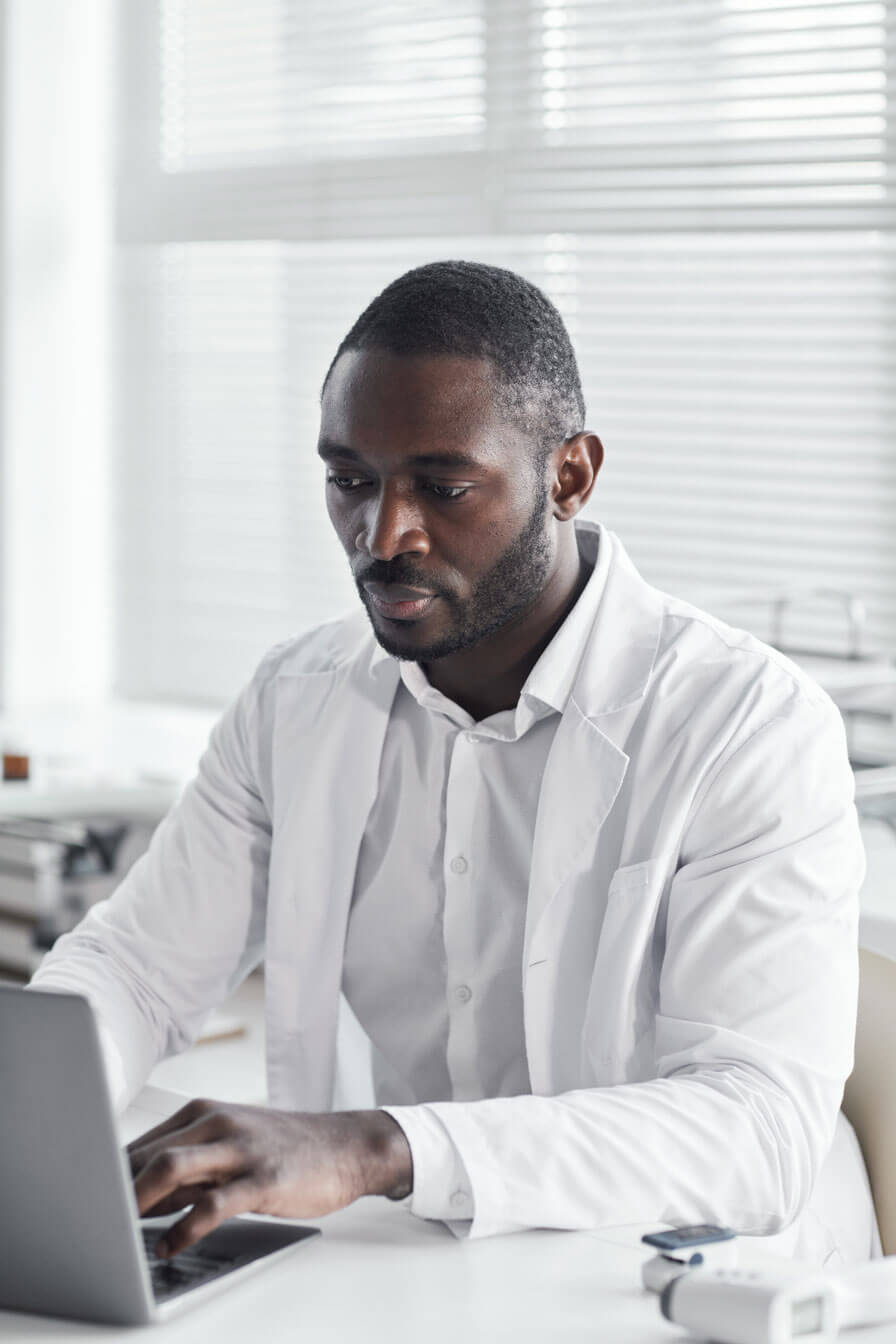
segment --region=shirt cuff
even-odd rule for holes
[[[474,1202],[472,1188],[465,1165],[446,1127],[426,1104],[412,1106],[385,1106],[378,1108],[392,1116],[404,1132],[411,1151],[413,1170],[413,1189],[406,1206],[418,1217],[445,1221],[457,1237],[466,1237],[474,1213]]]

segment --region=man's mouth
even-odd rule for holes
[[[395,585],[364,583],[364,588],[374,608],[389,620],[410,620],[422,616],[436,599],[436,594]]]

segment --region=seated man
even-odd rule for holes
[[[854,1138],[837,1112],[852,1058],[857,986],[857,895],[864,867],[841,717],[827,695],[791,662],[750,636],[645,583],[610,530],[576,518],[591,496],[605,453],[587,428],[576,360],[560,316],[540,291],[510,271],[450,261],[406,273],[370,304],[340,345],[323,386],[320,441],[328,514],[346,553],[363,607],[276,646],[215,728],[195,779],[117,892],[56,945],[32,983],[86,993],[97,1013],[116,1101],[123,1107],[159,1059],[191,1044],[206,1014],[264,960],[270,1108],[193,1102],[131,1153],[141,1212],[191,1207],[167,1237],[171,1254],[241,1210],[314,1218],[370,1193],[407,1198],[411,1211],[477,1237],[531,1227],[593,1228],[608,1224],[717,1222],[766,1236],[792,1227],[789,1246],[820,1259],[870,1254],[872,1216]],[[340,990],[373,1041],[377,1110],[331,1113]],[[847,1175],[842,1228],[823,1209],[799,1224],[829,1153]]]

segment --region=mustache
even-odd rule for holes
[[[421,588],[438,593],[439,589],[433,587],[431,581],[424,576],[418,575],[403,567],[391,567],[380,565],[370,567],[355,574],[354,579],[357,585],[361,586],[366,582],[373,582],[385,584],[397,584],[409,587]]]

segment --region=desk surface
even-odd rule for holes
[[[319,1221],[324,1233],[287,1258],[145,1335],[130,1331],[0,1311],[0,1342],[26,1340],[50,1342],[76,1340],[91,1344],[157,1339],[158,1344],[257,1344],[298,1339],[348,1341],[361,1336],[375,1344],[545,1340],[597,1344],[660,1344],[688,1337],[661,1319],[657,1299],[640,1288],[640,1266],[648,1251],[638,1241],[643,1228],[619,1228],[590,1233],[536,1231],[460,1243],[440,1224],[424,1222],[385,1200],[369,1199]],[[121,1122],[124,1142],[175,1109],[180,1100],[160,1087],[256,1102],[263,1098],[261,980],[252,976],[227,1008],[245,1017],[248,1033],[240,1039],[201,1046],[156,1068],[152,1082]],[[762,1250],[761,1239],[741,1241],[741,1264],[781,1264]],[[892,1325],[843,1337],[859,1344],[894,1344]]]
[[[650,1252],[640,1244],[641,1227],[623,1227],[594,1232],[535,1231],[461,1242],[440,1223],[424,1221],[385,1199],[369,1198],[314,1223],[324,1232],[286,1258],[153,1330],[150,1337],[166,1344],[214,1340],[216,1344],[252,1344],[294,1339],[348,1341],[358,1337],[393,1344],[536,1340],[651,1344],[683,1337],[661,1318],[657,1297],[641,1289],[640,1265]],[[133,1330],[0,1311],[0,1340],[67,1341],[114,1344],[138,1338]],[[150,1084],[118,1122],[123,1143],[172,1112],[184,1098]],[[758,1263],[771,1260],[746,1241],[740,1255]]]
[[[440,1223],[424,1221],[385,1199],[369,1198],[316,1222],[324,1232],[283,1259],[140,1337],[166,1344],[245,1344],[365,1338],[375,1344],[456,1344],[460,1341],[550,1341],[555,1344],[667,1344],[687,1337],[661,1318],[657,1296],[641,1289],[640,1266],[651,1252],[640,1243],[641,1226],[609,1228],[594,1232],[535,1231],[460,1242]],[[6,1341],[83,1341],[87,1344],[135,1344],[136,1331],[0,1311],[0,1344]],[[144,1090],[119,1124],[124,1142],[178,1107],[183,1098],[152,1085]],[[763,1239],[740,1239],[740,1266],[779,1266],[782,1260],[763,1249]],[[861,1331],[861,1344],[893,1344],[893,1326]]]
[[[513,1342],[550,1340],[552,1344],[667,1344],[690,1337],[661,1319],[657,1297],[640,1287],[641,1228],[620,1228],[594,1233],[535,1231],[462,1243],[440,1224],[421,1222],[403,1208],[380,1199],[367,1199],[319,1221],[324,1234],[299,1248],[294,1255],[139,1337],[169,1344],[212,1340],[217,1344],[273,1344],[277,1341],[350,1341],[358,1338],[391,1344],[457,1344],[461,1341]],[[82,1341],[91,1344],[133,1344],[138,1337],[133,1329],[97,1326],[0,1311],[0,1341]],[[862,1330],[860,1344],[893,1344],[893,1326]],[[767,1264],[772,1259],[749,1246],[741,1251],[741,1264]]]
[[[404,1208],[380,1199],[367,1199],[317,1222],[324,1234],[299,1248],[294,1255],[152,1331],[159,1344],[211,1340],[218,1344],[250,1344],[254,1341],[364,1339],[399,1344],[456,1344],[468,1340],[499,1341],[535,1340],[661,1344],[683,1336],[661,1318],[657,1298],[640,1287],[640,1264],[646,1250],[638,1245],[639,1229],[620,1229],[603,1234],[536,1231],[466,1242],[457,1241],[441,1224],[421,1222]],[[135,1331],[0,1312],[0,1340],[135,1342]]]

